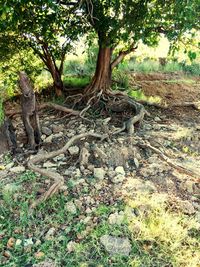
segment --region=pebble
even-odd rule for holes
[[[103,235],[100,239],[100,241],[104,246],[107,252],[108,252],[112,255],[120,255],[127,256],[130,254],[131,250],[131,246],[130,242],[128,238],[118,237],[114,237],[110,235]]]
[[[71,201],[67,203],[66,206],[65,205],[67,211],[73,214],[76,214],[77,213],[77,209],[74,203],[72,202],[74,201]]]
[[[105,170],[102,168],[94,168],[93,174],[94,176],[94,178],[101,180],[103,180],[105,175]]]
[[[25,167],[23,166],[15,166],[17,167],[13,167],[9,170],[13,173],[20,173],[25,171]]]
[[[41,129],[42,134],[46,134],[44,135],[49,136],[52,134],[52,130],[49,128],[45,126],[44,125]]]

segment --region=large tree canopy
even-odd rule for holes
[[[1,4],[1,21],[2,19],[1,28],[1,39],[6,38],[15,43],[15,46],[27,46],[32,48],[35,54],[37,54],[50,72],[54,82],[54,85],[57,95],[61,95],[63,88],[63,83],[61,77],[63,70],[63,65],[66,54],[70,49],[73,41],[77,39],[78,31],[71,8],[69,13],[69,9],[68,6],[63,7],[62,5],[58,5],[56,1],[39,1],[41,0],[28,1],[22,0],[18,1],[12,0],[6,2],[4,0]],[[16,39],[11,40],[14,34]],[[57,59],[59,63],[58,65]]]
[[[91,30],[95,31],[98,37],[99,49],[96,71],[91,84],[86,90],[86,94],[91,96],[99,91],[106,91],[110,86],[112,69],[129,53],[135,50],[139,41],[149,45],[156,45],[159,39],[160,33],[164,33],[170,40],[177,40],[180,35],[193,27],[197,26],[197,9],[199,0],[184,1],[142,0],[117,0],[113,1],[107,0],[86,0],[82,2],[83,12],[87,21],[91,26]],[[117,56],[113,54],[118,48],[118,44],[123,44],[123,49],[119,50]]]

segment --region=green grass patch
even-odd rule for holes
[[[43,179],[39,178],[32,172],[25,172],[12,180],[10,180],[6,190],[6,185],[3,180],[0,183],[0,235],[1,239],[0,246],[0,266],[10,267],[30,266],[48,259],[52,260],[58,267],[64,266],[71,267],[105,267],[109,266],[118,267],[164,267],[169,266],[176,267],[189,267],[198,266],[200,258],[200,239],[199,224],[192,218],[170,210],[168,206],[166,195],[156,194],[150,196],[141,194],[132,199],[128,200],[126,204],[121,200],[113,205],[100,203],[93,213],[88,214],[82,209],[77,208],[76,213],[71,213],[67,207],[70,202],[78,199],[74,195],[74,184],[68,184],[69,189],[67,195],[60,193],[38,206],[36,210],[30,212],[29,207],[31,201],[38,197],[37,192],[43,185]],[[114,237],[121,237],[128,238],[131,244],[131,251],[129,256],[125,256],[108,253],[100,241],[101,235],[110,235]],[[124,220],[119,224],[109,224],[109,215],[116,212],[124,211]],[[84,217],[98,218],[98,223],[94,226],[91,219],[89,223],[86,223],[79,217],[84,215]],[[8,248],[8,242],[10,238],[14,238],[14,242],[12,247]],[[74,242],[74,248],[69,252],[69,245],[71,241]],[[36,256],[38,252],[42,252],[42,258],[37,258]],[[5,252],[9,252],[10,257],[4,257]],[[87,191],[87,195],[91,194]],[[17,239],[19,244],[16,244]]]
[[[138,211],[138,216],[134,216],[129,213],[129,229],[132,234],[132,239],[137,240],[138,244],[140,244],[142,250],[145,254],[145,258],[139,257],[139,254],[133,261],[133,266],[187,266],[197,266],[200,261],[200,248],[199,237],[200,239],[199,223],[194,219],[178,213],[170,212],[168,206],[167,207],[166,195],[158,195],[158,194],[151,197],[143,195],[138,196],[135,200],[130,200],[127,209],[131,208]],[[192,236],[191,232],[194,233]]]
[[[64,79],[64,85],[67,87],[78,88],[82,88],[86,87],[89,83],[91,79],[89,78],[91,77],[75,77],[65,76]]]
[[[150,103],[155,103],[159,104],[161,102],[161,98],[158,96],[147,96],[141,91],[143,90],[132,90],[129,92],[129,96],[135,99],[136,100],[141,100],[146,101]]]

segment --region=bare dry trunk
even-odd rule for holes
[[[60,72],[56,67],[52,66],[52,68],[50,68],[50,72],[53,79],[53,84],[56,94],[56,96],[62,96],[64,87],[63,82],[61,77],[61,73]]]
[[[0,127],[0,155],[8,151],[15,153],[17,146],[16,138],[14,129],[12,123],[9,119],[6,118],[1,122]]]

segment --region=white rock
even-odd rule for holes
[[[94,168],[93,174],[94,176],[94,178],[98,179],[103,180],[105,175],[105,172],[103,168]]]
[[[53,168],[57,166],[57,164],[55,163],[53,163],[49,161],[45,162],[43,165],[43,167],[48,168]]]
[[[76,251],[75,250],[77,243],[73,241],[70,241],[67,245],[67,249],[69,253],[74,252],[72,251]]]
[[[52,129],[53,133],[59,133],[63,131],[64,127],[63,125],[52,125]]]
[[[21,239],[17,239],[15,245],[16,246],[20,246],[22,244],[22,240]]]
[[[112,178],[112,182],[116,184],[118,183],[122,183],[124,181],[125,177],[124,175],[120,174],[117,175]]]
[[[125,176],[125,172],[123,166],[119,166],[115,168],[115,172],[116,174],[120,174]]]
[[[55,233],[56,230],[53,226],[52,229],[51,227],[47,233],[46,232],[45,239],[48,240],[52,239],[52,238]]]
[[[114,237],[110,235],[103,235],[100,239],[100,241],[104,246],[107,251],[112,255],[124,255],[128,256],[130,254],[131,250],[131,246],[130,242],[128,238]]]
[[[68,150],[71,155],[75,155],[79,154],[79,147],[77,146],[71,146]]]
[[[49,135],[51,136],[48,136],[45,140],[46,143],[51,143],[53,138],[53,135]]]
[[[25,171],[25,167],[23,166],[17,166],[10,169],[10,171],[14,173],[20,173]]]
[[[14,162],[12,162],[8,164],[4,167],[8,170],[10,169],[14,166]]]
[[[41,132],[46,135],[48,136],[52,134],[52,130],[49,128],[45,126],[44,125],[41,129]]]
[[[66,206],[66,210],[71,213],[74,214],[78,213],[77,212],[77,209],[74,203],[72,202],[74,201],[71,201],[67,203]]]
[[[122,224],[122,223],[124,219],[124,213],[120,213],[120,215],[117,211],[116,213],[110,214],[109,218],[108,219],[109,223],[112,224],[118,224],[118,225]]]
[[[30,246],[32,246],[34,244],[32,238],[28,238],[30,239],[25,239],[24,241],[24,245],[25,247]]]

